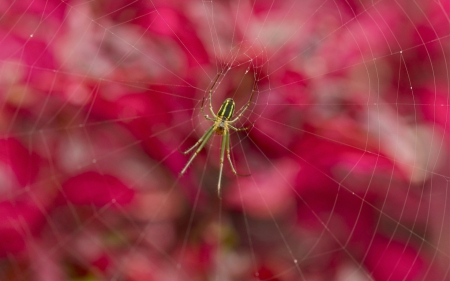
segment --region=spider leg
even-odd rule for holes
[[[226,129],[223,134],[221,146],[220,163],[219,177],[218,184],[218,197],[221,198],[221,191],[220,193],[221,187],[221,183],[222,175],[224,160],[225,152],[227,141],[227,137],[229,134],[229,133]]]
[[[209,140],[211,137],[213,132],[214,126],[214,124],[197,142],[194,146],[188,149],[185,153],[185,154],[189,152],[200,144],[200,145],[191,157],[183,169],[180,173],[180,175],[183,175],[194,159],[202,149]]]
[[[210,112],[214,118],[217,118],[216,114],[214,112],[212,105],[212,89],[210,89],[209,92],[209,108]]]
[[[238,131],[244,131],[250,129],[252,126],[253,128],[254,123],[252,123],[252,124],[246,127],[241,128],[237,128],[231,125],[228,125],[230,128],[237,132]]]
[[[212,85],[209,89],[208,92],[209,104],[209,108],[210,112],[213,117],[214,118],[209,117],[204,111],[204,107],[205,97],[203,97],[201,108],[201,110],[205,118],[212,121],[215,121],[215,118],[217,118],[216,114],[214,112],[212,105],[212,94],[217,83],[220,77],[223,73],[222,69],[216,76],[216,77]]]
[[[216,119],[217,117],[213,111],[211,106],[210,108],[210,111],[212,115],[214,118],[209,117],[205,112],[204,109],[204,104],[205,98],[203,97],[201,108],[202,113],[205,119],[212,121],[215,121],[215,117]]]
[[[226,144],[227,157],[230,164],[232,170],[235,175],[240,176],[250,176],[250,174],[241,174],[237,173],[235,168],[231,160],[230,151],[230,136],[231,135],[227,134],[227,140],[226,138],[227,146]]]
[[[208,131],[206,131],[200,139],[191,147],[185,151],[183,152],[182,153],[186,155],[187,154],[200,144],[208,133],[209,131],[213,129],[213,125]]]
[[[223,74],[223,70],[221,70],[217,75],[212,85],[209,89],[209,108],[211,113],[214,118],[217,118],[213,110],[212,103],[212,94],[215,87],[219,79],[222,75]]]
[[[238,116],[232,120],[228,121],[232,123],[233,123],[237,121],[243,115],[250,105],[252,100],[252,98],[257,88],[257,84],[255,80],[251,95],[248,102],[247,103],[242,109]]]

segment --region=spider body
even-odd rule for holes
[[[240,128],[233,127],[233,124],[240,119],[249,106],[256,88],[256,80],[249,99],[245,106],[240,111],[240,112],[236,118],[232,119],[235,109],[235,101],[231,98],[225,99],[217,113],[215,114],[212,107],[212,103],[211,99],[213,90],[218,81],[219,77],[222,75],[222,71],[217,75],[213,84],[209,90],[209,106],[210,112],[213,117],[209,117],[204,111],[204,106],[205,98],[203,99],[201,109],[205,119],[215,122],[212,125],[194,145],[183,153],[186,154],[190,153],[195,148],[197,148],[183,169],[180,174],[184,174],[194,159],[206,144],[209,140],[214,132],[222,137],[220,160],[220,165],[218,185],[218,195],[220,198],[221,181],[225,154],[225,150],[232,170],[235,175],[241,175],[236,172],[230,156],[230,130],[239,131],[247,130],[250,127]]]
[[[235,103],[233,99],[231,98],[227,98],[222,104],[217,114],[217,117],[222,118],[222,120],[227,121],[229,121],[234,113],[235,107]]]
[[[215,119],[214,130],[216,134],[221,135],[226,131],[229,130],[228,123],[234,114],[235,104],[234,100],[230,98],[227,98],[222,104],[217,114]]]

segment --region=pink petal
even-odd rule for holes
[[[410,245],[403,242],[394,241],[381,236],[376,236],[367,252],[366,258],[364,261],[365,266],[372,275],[376,281],[393,280],[402,280],[406,281],[413,280],[424,280],[420,278],[427,269],[429,267],[425,263],[424,259],[416,249]]]
[[[41,211],[35,206],[23,203],[0,202],[0,207],[0,256],[4,256],[8,253],[17,253],[25,249],[28,237],[29,236],[34,233],[43,225],[44,217]]]
[[[123,205],[131,202],[134,196],[134,190],[131,189],[114,176],[108,175],[103,175],[97,172],[89,171],[73,177],[67,180],[63,185],[64,194],[68,199],[71,202],[78,205],[92,204],[99,207],[112,203],[115,203]]]
[[[229,205],[245,209],[246,213],[256,217],[263,218],[285,214],[293,208],[295,204],[295,198],[293,195],[293,182],[300,168],[296,163],[288,159],[278,160],[272,168],[258,173],[245,178],[238,178],[234,185],[226,193],[226,201]]]
[[[14,173],[16,177],[18,182],[21,186],[25,186],[33,183],[36,179],[39,169],[39,159],[37,155],[27,150],[22,143],[18,140],[14,138],[9,138],[7,139],[0,139],[0,161]]]

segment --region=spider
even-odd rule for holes
[[[249,100],[244,107],[240,109],[240,112],[236,118],[232,119],[235,109],[235,101],[231,98],[226,98],[215,115],[212,105],[211,97],[215,87],[219,79],[223,73],[221,70],[217,75],[212,85],[209,89],[209,106],[210,112],[213,117],[210,117],[205,113],[204,108],[205,96],[202,101],[201,110],[205,119],[215,122],[212,125],[194,145],[182,153],[186,155],[191,152],[194,148],[198,147],[189,160],[179,175],[183,175],[194,159],[209,140],[214,132],[218,135],[222,135],[220,159],[220,166],[217,190],[219,199],[221,196],[221,183],[225,152],[226,151],[229,163],[234,174],[238,176],[249,176],[247,175],[242,175],[237,173],[231,160],[230,153],[230,134],[229,130],[240,131],[248,130],[253,124],[247,127],[239,128],[234,127],[232,124],[239,120],[248,108],[251,102],[253,95],[256,90],[257,85],[255,81]]]

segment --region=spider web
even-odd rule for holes
[[[150,1],[0,0],[0,132],[0,280],[450,280],[449,207],[449,132],[447,127],[449,99],[450,4],[446,1],[349,1],[339,0],[317,1]],[[251,104],[235,124],[237,128],[250,126],[249,130],[231,133],[231,158],[240,176],[235,176],[225,158],[221,199],[217,195],[222,137],[214,135],[182,176],[178,175],[191,156],[180,153],[193,145],[214,122],[204,119],[201,108],[209,115],[217,110],[227,97],[236,100],[236,117],[249,100]],[[220,72],[219,79],[209,100],[208,92]]]

